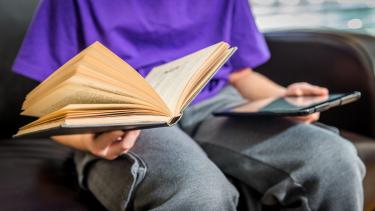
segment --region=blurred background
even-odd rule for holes
[[[304,28],[328,28],[375,35],[375,0],[250,0],[254,13],[257,18],[257,22],[262,31],[267,32],[277,30]]]

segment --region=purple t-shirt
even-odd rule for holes
[[[131,65],[143,76],[147,75],[151,68],[180,57],[220,41],[226,41],[232,46],[237,46],[238,50],[227,63],[213,78],[192,103],[199,102],[216,94],[227,84],[230,73],[240,68],[249,67],[253,68],[267,61],[270,55],[266,44],[262,35],[257,28],[247,0],[160,0],[156,1],[144,0],[42,0],[34,16],[17,57],[13,66],[14,71],[39,81],[43,80],[59,67],[83,49],[98,40]]]

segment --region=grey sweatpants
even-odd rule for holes
[[[233,119],[213,117],[211,112],[244,101],[233,87],[228,86],[218,95],[186,110],[178,126],[143,130],[132,151],[113,161],[99,159],[87,153],[77,152],[75,158],[80,179],[82,186],[90,190],[99,201],[109,210],[216,210],[235,210],[241,193],[241,206],[251,210],[261,210],[262,206],[278,207],[282,210],[337,210],[358,211],[363,209],[363,197],[362,182],[365,172],[364,166],[358,157],[355,149],[350,142],[340,137],[335,129],[327,126],[294,123],[285,119]],[[235,182],[236,188],[226,177]]]

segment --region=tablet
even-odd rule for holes
[[[360,98],[361,94],[360,92],[353,92],[349,93],[343,93],[331,94],[327,96],[309,96],[293,97],[271,98],[248,102],[229,108],[219,111],[213,113],[213,115],[218,116],[248,117],[249,116],[268,116],[272,117],[293,116],[300,116],[312,114],[312,113],[325,111],[334,107],[340,106],[356,101]]]

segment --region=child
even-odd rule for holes
[[[240,193],[248,209],[257,210],[264,206],[279,206],[283,209],[304,210],[362,210],[363,198],[361,181],[364,173],[364,168],[352,145],[331,130],[307,123],[315,122],[319,117],[318,113],[309,116],[290,119],[260,120],[237,120],[211,117],[213,111],[238,103],[243,99],[254,100],[272,96],[299,95],[328,95],[328,89],[304,83],[296,83],[284,88],[251,69],[269,60],[269,52],[262,36],[256,27],[247,0],[160,0],[156,1],[132,0],[91,1],[87,0],[43,0],[40,4],[28,31],[13,68],[17,72],[40,81],[84,48],[97,40],[104,44],[134,67],[144,76],[155,66],[223,40],[239,48],[233,57],[214,77],[186,111],[178,126],[137,131],[114,131],[101,134],[86,134],[51,137],[56,141],[77,149],[75,158],[81,186],[91,191],[108,210],[236,210]],[[232,176],[237,189],[222,173]]]

